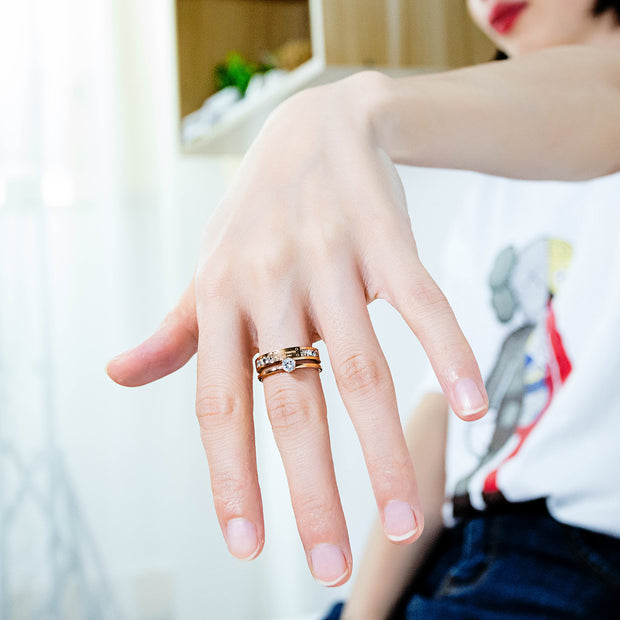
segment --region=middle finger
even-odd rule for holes
[[[419,502],[413,466],[400,421],[395,390],[390,371],[373,328],[368,312],[365,292],[355,266],[351,264],[348,269],[341,269],[342,276],[323,280],[315,295],[316,300],[313,306],[322,309],[316,320],[326,343],[338,388],[359,438],[386,536],[394,543],[410,543],[420,535],[423,527],[423,517]]]

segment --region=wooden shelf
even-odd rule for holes
[[[209,96],[215,92],[214,67],[223,60],[230,51],[236,51],[252,62],[258,62],[288,41],[296,39],[311,40],[309,0],[176,0],[177,35],[180,111],[182,117],[198,109]]]

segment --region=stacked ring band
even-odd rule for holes
[[[303,347],[297,346],[282,349],[259,355],[255,362],[256,369],[258,373],[258,379],[262,382],[265,377],[280,372],[285,372],[289,373],[299,368],[315,368],[318,372],[322,371],[318,349],[311,347]]]

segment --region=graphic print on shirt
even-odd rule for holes
[[[484,475],[482,496],[486,506],[507,502],[497,485],[498,471],[518,454],[527,438],[548,408],[555,394],[571,372],[571,364],[556,326],[553,302],[569,267],[572,255],[572,245],[559,239],[542,238],[534,241],[519,251],[510,246],[501,251],[496,258],[489,279],[492,306],[499,322],[510,323],[510,329],[503,341],[492,370],[485,383],[489,399],[489,411],[485,417],[494,417],[494,423],[485,445],[471,449],[479,460],[474,469],[456,484],[453,500],[454,517],[473,509],[468,488],[473,476]]]

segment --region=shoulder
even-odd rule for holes
[[[620,37],[618,46],[576,45],[566,45],[549,48],[535,53],[543,56],[543,55],[560,63],[570,64],[579,75],[583,71],[594,72],[620,88]]]

